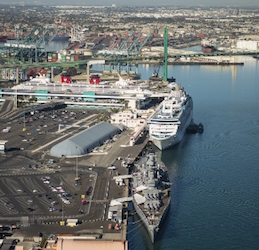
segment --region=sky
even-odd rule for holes
[[[212,6],[210,7],[217,6],[222,6],[245,7],[250,7],[254,6],[259,7],[259,1],[257,0],[199,0],[143,0],[87,0],[73,0],[75,1],[67,0],[0,0],[0,3],[5,4],[22,4],[20,3],[29,4],[62,5],[101,5],[108,6],[114,4],[118,6],[163,6]]]

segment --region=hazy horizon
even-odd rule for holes
[[[259,3],[258,0],[249,0],[245,1],[241,0],[219,0],[215,1],[209,0],[195,0],[197,1],[189,0],[174,0],[172,3],[172,0],[159,0],[161,1],[153,0],[148,0],[144,1],[134,0],[129,1],[127,0],[97,0],[93,1],[85,0],[75,0],[72,4],[70,0],[22,0],[24,1],[16,0],[2,0],[0,4],[13,4],[22,5],[20,4],[29,5],[63,5],[76,6],[80,5],[89,6],[110,6],[115,3],[118,6],[180,6],[193,7],[197,6],[204,7],[230,7],[228,6],[235,7],[259,7]]]

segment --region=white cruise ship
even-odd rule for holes
[[[192,98],[186,93],[180,84],[174,83],[170,95],[162,102],[157,110],[151,117],[149,121],[149,131],[150,141],[161,150],[166,149],[180,142],[182,139],[186,131],[186,129],[190,124],[192,122],[193,106]]]

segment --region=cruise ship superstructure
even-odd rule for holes
[[[150,141],[152,141],[155,146],[162,150],[166,149],[180,142],[185,134],[187,128],[190,124],[192,122],[193,106],[192,98],[184,91],[183,87],[179,84],[176,83],[172,85],[172,89],[170,95],[164,99],[156,111],[151,117],[149,121],[149,131]]]
[[[158,161],[157,156],[153,153],[146,153],[148,154],[141,158],[139,162],[135,163],[135,170],[132,181],[134,195],[133,196],[133,205],[145,228],[146,228],[152,242],[154,243],[157,235],[168,212],[170,203],[170,185],[167,170],[163,162]]]

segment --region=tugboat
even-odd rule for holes
[[[153,71],[151,78],[150,76],[149,80],[154,81],[162,81],[163,80],[162,77],[159,77],[159,67],[158,70],[154,69],[154,73]]]
[[[195,134],[196,133],[203,133],[204,128],[202,123],[197,124],[193,123],[189,125],[186,130],[187,133]]]
[[[170,204],[170,185],[167,170],[163,162],[157,160],[157,156],[153,153],[150,152],[139,160],[140,161],[134,164],[135,170],[133,174],[132,191],[133,189],[133,205],[136,212],[142,221],[150,237],[152,243],[154,243],[162,225],[162,223],[166,216],[168,212]]]
[[[163,81],[163,77],[159,77],[159,71],[161,64],[160,66],[159,64],[157,69],[155,68],[153,73],[152,74],[152,75],[149,79],[149,80],[154,81]],[[177,80],[173,77],[169,78],[167,78],[167,81],[170,83],[174,82]]]

